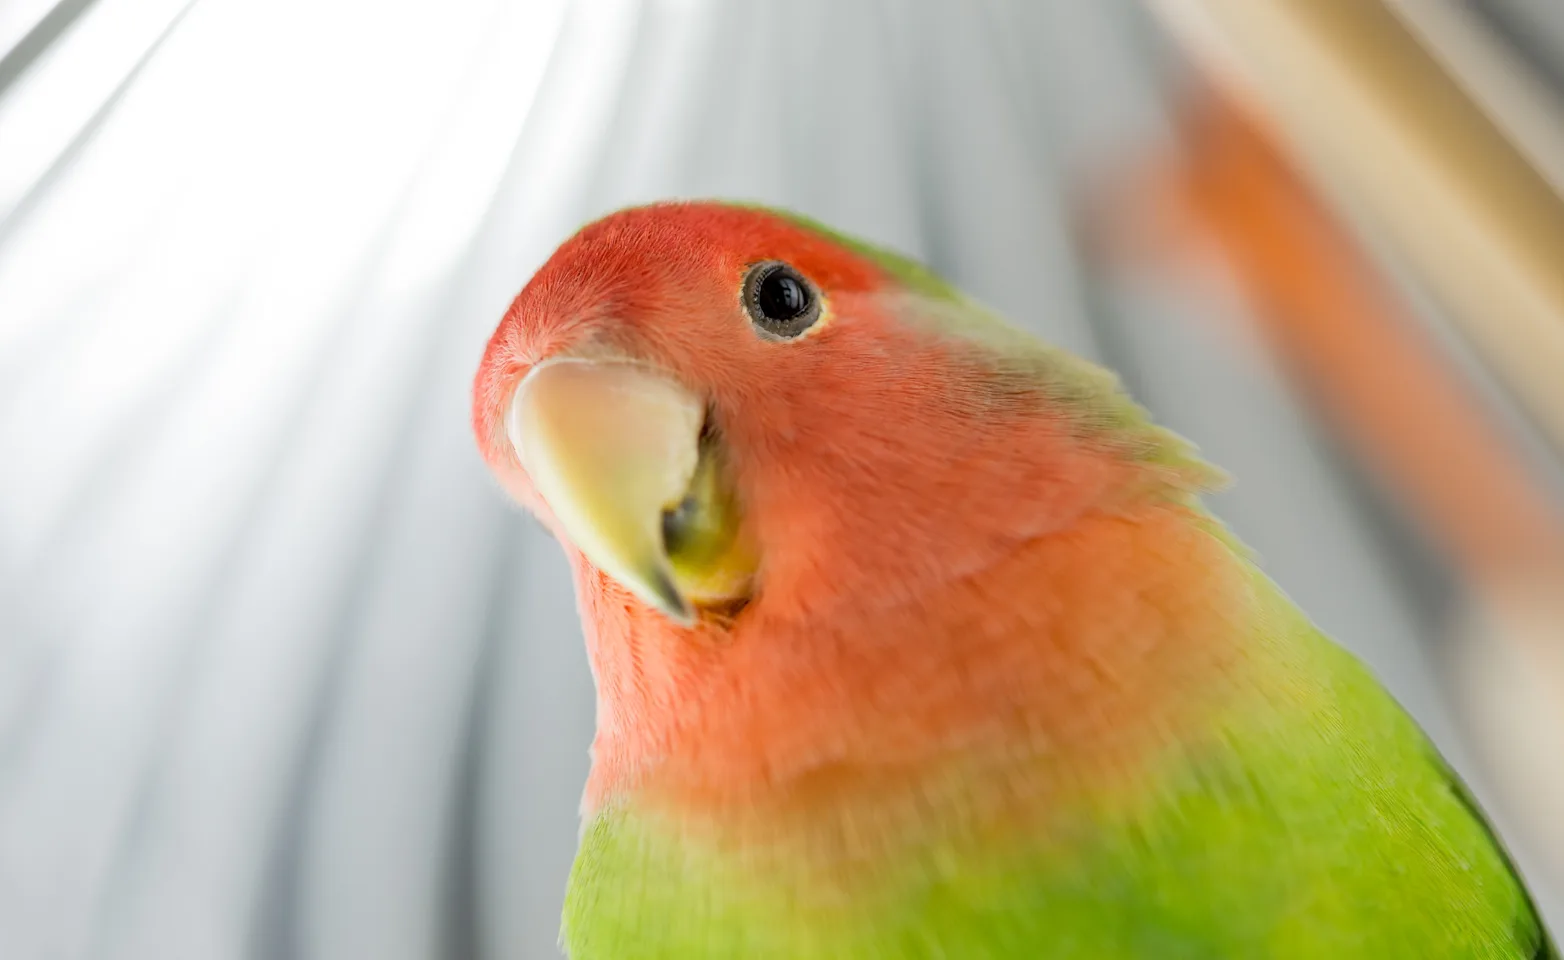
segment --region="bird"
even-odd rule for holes
[[[1227,478],[1132,399],[1112,373],[1023,332],[916,261],[785,210],[729,201],[667,201],[620,209],[566,239],[516,296],[487,343],[473,383],[471,425],[497,483],[554,534],[568,557],[597,694],[597,725],[560,937],[573,960],[748,958],[1559,958],[1521,877],[1469,791],[1410,716],[1360,661],[1321,632],[1201,501]]]

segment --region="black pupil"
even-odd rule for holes
[[[784,270],[777,270],[763,279],[757,292],[756,301],[763,314],[769,319],[776,321],[792,320],[802,314],[809,307],[809,294],[801,281]]]

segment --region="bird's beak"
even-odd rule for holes
[[[535,488],[572,544],[597,568],[651,606],[684,626],[694,624],[698,606],[730,604],[747,596],[755,563],[740,530],[740,518],[725,476],[721,453],[705,428],[706,406],[702,399],[653,367],[627,360],[561,357],[538,364],[519,383],[507,415],[507,433]]]

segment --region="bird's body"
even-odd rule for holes
[[[913,264],[797,219],[743,207],[686,203],[629,210],[584,229],[537,274],[493,338],[474,395],[479,441],[503,482],[551,525],[571,552],[599,697],[599,726],[563,935],[574,960],[745,958],[1536,958],[1550,955],[1537,915],[1497,840],[1425,736],[1356,660],[1320,634],[1197,501],[1216,476],[1180,439],[1155,427],[1104,372],[1012,330]],[[640,535],[610,507],[567,505],[584,474],[553,466],[582,431],[547,434],[574,379],[623,387],[626,410],[663,388],[640,385],[648,369],[689,396],[698,438],[665,501],[660,548],[624,547]],[[667,517],[716,516],[695,539]],[[721,477],[721,496],[696,487],[691,477]]]
[[[605,792],[588,821],[570,892],[567,928],[574,957],[1298,957],[1534,957],[1537,920],[1493,840],[1421,733],[1352,658],[1321,637],[1272,584],[1178,507],[1154,506],[1141,512],[1093,517],[1021,551],[1003,569],[952,587],[948,610],[985,610],[982,623],[960,614],[943,623],[867,610],[829,649],[847,662],[797,662],[786,626],[770,630],[758,662],[734,662],[737,679],[670,687],[665,695],[704,706],[702,721],[661,733],[658,771],[633,790]],[[908,664],[896,637],[939,634],[941,655]],[[875,713],[914,694],[928,710],[900,725],[876,723]],[[758,691],[741,679],[751,671],[795,677]],[[633,740],[617,747],[636,757],[653,748]],[[754,746],[786,740],[797,746],[770,753]]]

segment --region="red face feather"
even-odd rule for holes
[[[589,226],[561,247],[516,298],[489,344],[474,387],[473,423],[485,457],[507,488],[560,533],[513,452],[502,422],[510,397],[531,366],[563,352],[627,356],[656,366],[708,401],[761,562],[757,593],[732,623],[682,628],[637,601],[569,546],[599,692],[599,729],[588,807],[617,791],[654,781],[689,798],[769,789],[807,772],[851,761],[886,768],[984,739],[1000,742],[1019,730],[1059,743],[1158,724],[1155,641],[1169,632],[1155,595],[1127,599],[1117,575],[1133,566],[1142,591],[1174,598],[1208,590],[1220,564],[1187,563],[1206,547],[1167,516],[1081,518],[1133,484],[1146,468],[1085,441],[1046,397],[1007,387],[981,350],[905,320],[917,302],[880,263],[802,225],[765,211],[702,202],[628,209]],[[811,335],[787,343],[756,336],[740,299],[748,267],[766,259],[789,262],[820,290],[827,312]],[[1170,539],[1188,548],[1181,563],[1158,569]],[[1115,674],[1113,696],[1103,696],[1102,671]],[[1202,662],[1183,649],[1180,663]]]

